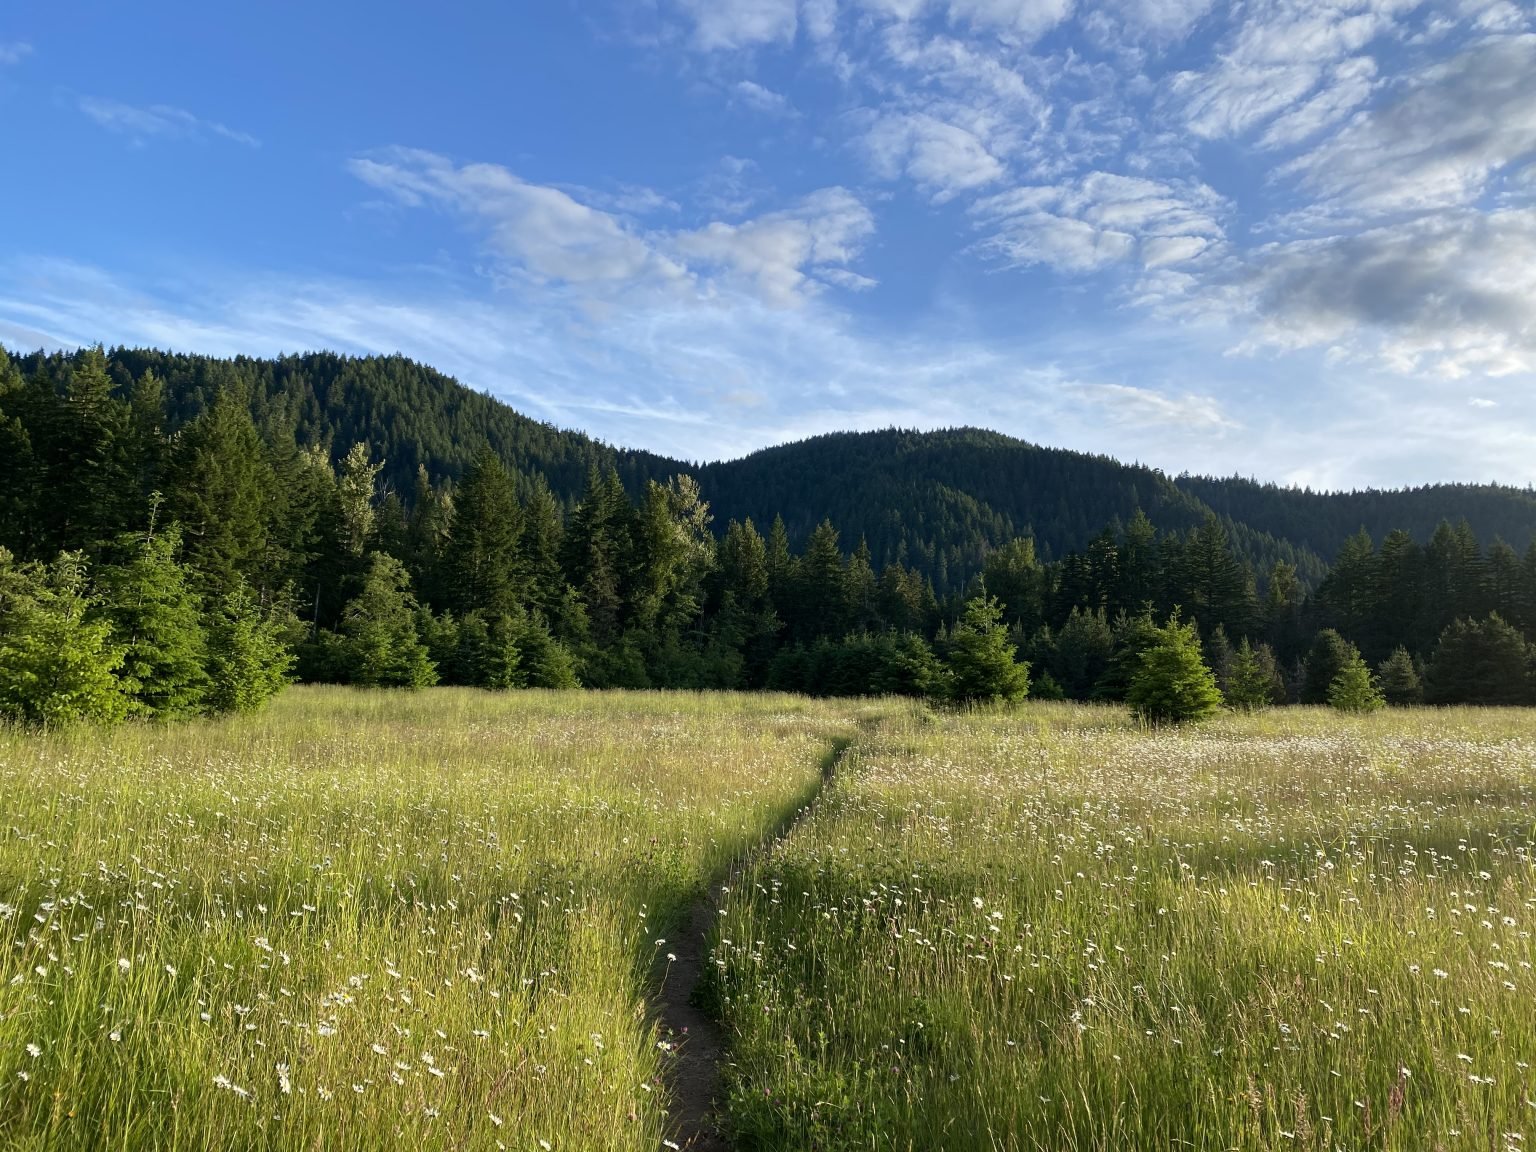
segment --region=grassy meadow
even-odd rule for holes
[[[300,688],[256,718],[0,738],[0,1147],[660,1149],[666,1132],[658,1034],[645,1000],[666,971],[666,937],[710,879],[789,816],[815,789],[833,737],[850,730],[853,705],[822,705],[785,697],[434,692],[415,695]]]
[[[1012,711],[935,714],[908,703],[824,703],[783,696],[426,692],[419,695],[301,688],[255,718],[0,738],[0,1147],[661,1149],[668,1134],[665,1044],[653,1012],[669,942],[708,887],[815,796],[829,755],[852,740],[810,813],[720,892],[711,977],[701,991],[727,1035],[725,1128],[739,1149],[1464,1149],[1517,1150],[1536,1144],[1536,983],[1530,934],[1536,919],[1536,711],[1414,711],[1351,718],[1313,709],[1224,717],[1193,730],[1143,731],[1115,709],[1033,703]]]
[[[1353,719],[1314,709],[1228,717],[1191,731],[1142,732],[1116,710],[1035,704],[1016,713],[894,719],[855,747],[809,819],[751,869],[724,901],[717,942],[718,998],[735,1046],[729,1101],[740,1147],[842,1149],[1521,1149],[1536,1144],[1536,987],[1531,938],[1536,912],[1531,832],[1536,818],[1536,712],[1394,712]]]

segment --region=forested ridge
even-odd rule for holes
[[[898,692],[953,699],[1022,694],[1125,700],[1145,654],[1160,642],[1171,660],[1205,662],[1228,702],[1245,706],[1339,698],[1339,683],[1361,700],[1516,703],[1531,699],[1536,610],[1536,498],[1526,489],[1449,485],[1394,492],[1320,494],[1241,481],[1181,477],[972,429],[827,435],[703,467],[609,446],[535,421],[405,358],[311,355],[260,361],[96,348],[72,354],[0,356],[0,713],[44,723],[88,715],[171,715],[256,706],[288,678],[389,685],[781,688],[827,694]]]

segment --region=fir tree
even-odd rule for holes
[[[110,624],[96,615],[87,585],[85,562],[79,553],[63,553],[52,565],[17,567],[9,553],[0,548],[0,717],[31,725],[54,727],[80,722],[113,723],[125,717],[130,703],[115,674],[123,662],[123,649],[112,642]]]
[[[1353,652],[1335,676],[1329,687],[1327,704],[1336,710],[1359,713],[1375,711],[1383,707],[1385,702],[1368,666],[1358,652]]]
[[[1263,644],[1256,650],[1248,639],[1244,637],[1233,655],[1225,694],[1226,702],[1233,708],[1245,711],[1259,710],[1278,702],[1276,698],[1276,684],[1278,676],[1272,652]]]
[[[1029,689],[1029,666],[1018,661],[1005,624],[1001,605],[984,591],[967,603],[961,619],[949,637],[945,659],[950,675],[950,691],[953,699],[960,701],[1019,700],[1027,696]]]
[[[1398,646],[1378,668],[1378,679],[1382,694],[1386,703],[1395,707],[1412,706],[1423,702],[1424,696],[1421,679],[1413,660],[1406,648]]]
[[[1343,638],[1336,630],[1330,628],[1322,630],[1316,637],[1305,661],[1305,674],[1301,692],[1301,704],[1326,704],[1334,680],[1346,665],[1359,654],[1355,646]]]
[[[437,683],[437,672],[417,632],[415,619],[418,605],[410,589],[409,576],[397,559],[377,553],[372,559],[360,593],[346,608],[339,640],[333,642],[341,671],[352,684],[419,689]]]
[[[130,557],[124,563],[103,568],[100,576],[104,614],[111,624],[114,642],[124,647],[125,659],[118,674],[137,714],[167,718],[192,714],[202,709],[209,686],[205,665],[207,656],[200,603],[190,587],[188,575],[178,560],[182,534],[176,525],[156,533],[153,522],[148,533],[121,542]]]
[[[242,581],[221,598],[210,616],[207,641],[208,707],[218,712],[252,713],[287,686],[295,660],[285,639],[285,622],[275,613],[263,611],[249,587]]]
[[[210,407],[181,432],[173,453],[167,512],[182,525],[187,563],[194,573],[200,590],[216,602],[229,594],[244,578],[255,582],[268,551],[271,501],[276,478],[244,401],[232,389],[219,392]]]
[[[1130,683],[1127,699],[1134,715],[1145,722],[1156,724],[1175,724],[1201,720],[1217,711],[1223,702],[1213,674],[1204,662],[1198,633],[1193,623],[1181,622],[1176,611],[1166,625],[1159,629],[1156,641],[1141,653],[1140,664]]]
[[[1458,619],[1445,629],[1428,665],[1425,678],[1425,701],[1432,704],[1468,704],[1517,705],[1531,703],[1533,695],[1530,671],[1532,660],[1530,647],[1522,636],[1495,613],[1480,621]]]
[[[508,616],[522,606],[523,594],[518,548],[523,518],[510,474],[494,455],[485,451],[475,459],[455,495],[446,566],[448,588],[453,594],[455,606],[465,613],[478,610],[488,617]]]

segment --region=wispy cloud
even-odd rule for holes
[[[209,281],[170,283],[125,282],[87,265],[31,259],[0,268],[0,342],[27,347],[119,342],[228,355],[329,348],[358,353],[404,352],[500,396],[531,415],[622,443],[693,459],[717,459],[836,428],[987,426],[1043,443],[1101,451],[1171,469],[1251,474],[1318,485],[1418,482],[1426,475],[1536,482],[1536,397],[1519,382],[1484,381],[1477,393],[1498,407],[1470,406],[1463,391],[1380,379],[1352,364],[1312,366],[1320,391],[1296,391],[1293,365],[1253,365],[1243,376],[1287,391],[1285,419],[1250,409],[1238,420],[1227,397],[1189,387],[1189,364],[1209,365],[1217,353],[1181,336],[1182,351],[1169,362],[1168,328],[1121,326],[1113,340],[1012,342],[865,329],[834,309],[779,309],[747,301],[735,307],[636,307],[594,320],[567,289],[531,291],[510,300],[473,292],[474,286],[412,279],[406,290],[339,280],[310,280],[233,274]],[[1392,437],[1375,435],[1388,396],[1397,415]]]
[[[113,100],[80,95],[77,99],[78,109],[101,127],[129,138],[136,144],[143,144],[153,140],[192,140],[216,137],[253,148],[260,147],[260,141],[253,136],[230,128],[219,122],[201,118],[186,110],[168,105],[136,106]]]
[[[525,181],[502,165],[458,164],[432,152],[396,148],[350,161],[352,174],[409,207],[444,207],[473,223],[509,274],[538,283],[566,285],[579,291],[590,303],[729,302],[733,293],[742,293],[775,307],[792,307],[827,285],[847,286],[850,267],[874,229],[873,215],[854,194],[840,187],[823,188],[782,209],[740,222],[715,221],[695,229],[650,229],[574,196],[570,191]]]
[[[31,44],[26,42],[0,42],[0,66],[15,65],[33,53],[33,48]]]

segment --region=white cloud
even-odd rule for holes
[[[1113,421],[1147,427],[1169,426],[1185,430],[1199,430],[1218,433],[1239,428],[1239,424],[1227,416],[1216,398],[1191,393],[1171,394],[1145,388],[1120,384],[1077,383],[1068,386],[1069,391],[1093,402]]]
[[[1377,69],[1375,61],[1368,57],[1351,57],[1330,68],[1318,91],[1309,99],[1277,117],[1272,121],[1258,142],[1261,148],[1282,148],[1297,145],[1333,125],[1369,99],[1375,88]]]
[[[0,42],[0,66],[4,66],[17,64],[33,52],[32,44],[25,42]]]
[[[1073,0],[949,0],[949,13],[951,21],[976,26],[999,29],[1031,41],[1054,28],[1069,16],[1073,7]]]
[[[1339,132],[1284,169],[1346,213],[1386,213],[1442,209],[1476,202],[1497,172],[1536,154],[1536,34],[1486,40],[1422,71],[1379,106],[1353,117]]]
[[[873,215],[853,194],[839,187],[819,191],[789,210],[770,213],[738,225],[717,222],[673,238],[678,251],[694,263],[725,270],[731,280],[745,283],[756,296],[774,307],[795,305],[818,281],[861,288],[872,286],[863,276],[852,282],[843,274],[845,266],[858,256],[860,244],[874,232]]]
[[[693,39],[696,46],[704,51],[752,48],[767,44],[786,44],[794,40],[798,24],[796,0],[676,0],[678,7],[687,14],[693,25]]]
[[[76,101],[79,110],[102,127],[125,136],[140,145],[153,139],[201,139],[211,136],[222,138],[253,148],[259,147],[260,141],[249,134],[235,130],[215,121],[202,119],[183,109],[167,105],[135,106],[111,100],[82,96]]]
[[[1273,244],[1258,250],[1226,277],[1218,308],[1239,310],[1255,323],[1254,344],[1281,348],[1328,347],[1347,359],[1369,359],[1403,375],[1425,373],[1445,378],[1508,376],[1536,371],[1536,209],[1512,209],[1486,213],[1448,213],[1347,236]]]
[[[793,109],[786,97],[751,80],[741,80],[732,89],[733,98],[742,105],[754,111],[769,115],[786,115],[793,114]]]
[[[561,189],[524,182],[502,166],[485,164],[456,165],[440,155],[417,150],[393,149],[372,157],[355,158],[348,167],[356,177],[414,207],[428,202],[450,207],[477,220],[488,232],[490,246],[516,268],[538,281],[554,281],[577,285],[669,288],[687,282],[688,270],[661,253],[612,214],[582,203]]]
[[[877,117],[862,137],[862,147],[876,173],[887,180],[906,175],[923,193],[940,203],[954,198],[957,194],[996,182],[1006,173],[1003,163],[990,153],[984,141],[970,130],[923,113],[887,113]]]
[[[1228,209],[1224,199],[1207,186],[1197,183],[1176,184],[1095,171],[1079,180],[1052,186],[1022,187],[981,200],[971,210],[981,226],[991,233],[981,246],[985,252],[1009,264],[1023,266],[1042,264],[1073,273],[1090,272],[1138,258],[1144,267],[1156,268],[1189,262],[1224,240],[1221,218]]]
[[[1210,68],[1180,72],[1170,79],[1169,91],[1181,106],[1185,123],[1195,135],[1209,139],[1240,136],[1301,103],[1331,78],[1330,66],[1354,54],[1393,28],[1396,8],[1415,7],[1415,0],[1262,0],[1249,8],[1239,10],[1242,21],[1233,37]],[[1347,72],[1336,80],[1350,85],[1359,81]],[[1315,119],[1329,103],[1325,99],[1312,114]],[[1292,135],[1298,128],[1281,129],[1280,136]]]
[[[510,271],[539,283],[556,283],[584,289],[593,301],[615,302],[619,297],[681,300],[743,290],[776,307],[790,307],[825,284],[846,284],[846,279],[827,274],[851,263],[874,228],[873,216],[851,192],[834,186],[809,195],[792,207],[737,223],[714,222],[695,230],[645,230],[619,216],[578,200],[569,191],[526,182],[502,166],[489,164],[457,165],[441,155],[418,150],[392,149],[373,156],[356,158],[348,165],[355,176],[411,207],[434,203],[474,220]]]

